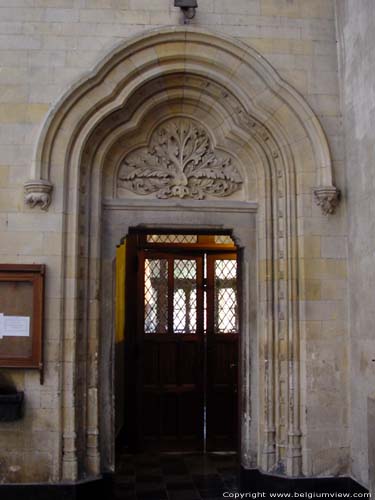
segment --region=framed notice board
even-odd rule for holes
[[[45,265],[0,264],[0,367],[15,368],[32,368],[40,370],[42,374],[43,301],[45,269]]]

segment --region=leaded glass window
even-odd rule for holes
[[[237,288],[237,261],[234,259],[225,259],[221,260],[217,259],[215,262],[215,295],[214,299],[215,317],[215,333],[238,333],[238,311]]]
[[[168,259],[145,259],[145,269],[144,302],[145,306],[144,321],[144,329],[145,333],[166,333],[168,330]]]

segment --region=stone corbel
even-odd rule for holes
[[[41,179],[37,179],[28,181],[24,184],[25,198],[25,204],[31,208],[35,208],[38,204],[42,210],[48,210],[49,206],[51,202],[51,194],[53,189],[53,185],[49,181]]]
[[[316,204],[321,207],[321,209],[324,215],[333,214],[339,202],[340,198],[340,190],[334,186],[317,186],[313,191]]]

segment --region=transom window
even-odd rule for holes
[[[145,236],[146,247],[144,265],[144,334],[195,334],[204,333],[209,329],[215,334],[238,333],[237,262],[234,243],[230,235],[154,234]],[[179,250],[171,251],[175,245]],[[208,321],[207,316],[214,319]],[[193,251],[185,252],[186,248]]]
[[[212,247],[229,249],[230,248],[235,248],[235,244],[231,236],[227,234],[218,234],[214,235],[200,234],[184,234],[162,233],[157,233],[153,234],[147,234],[141,235],[141,240],[146,247],[153,247],[158,245],[169,246],[183,247],[187,248],[202,247],[208,248]]]

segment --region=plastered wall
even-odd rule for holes
[[[48,265],[45,351],[46,373],[44,386],[40,386],[38,374],[28,371],[2,371],[9,381],[26,392],[26,417],[16,424],[0,424],[0,482],[58,481],[61,477],[61,436],[62,402],[60,398],[61,374],[61,345],[58,340],[62,291],[59,286],[62,220],[56,213],[45,214],[25,208],[23,200],[23,184],[30,176],[31,161],[40,129],[49,109],[75,82],[89,71],[115,46],[134,34],[160,26],[182,24],[181,12],[172,6],[173,0],[0,0],[0,261],[5,262],[27,262],[44,263]],[[305,419],[304,424],[304,472],[308,475],[345,474],[348,470],[347,354],[346,213],[345,201],[341,204],[336,215],[321,222],[319,208],[313,205],[310,193],[306,198],[305,215],[310,211],[311,219],[302,230],[308,235],[310,244],[301,249],[302,257],[311,260],[306,283],[303,340],[305,347],[302,352]],[[345,192],[344,149],[340,120],[334,6],[332,0],[199,0],[199,8],[192,24],[236,37],[258,50],[279,72],[282,77],[303,95],[321,121],[332,153],[336,185]],[[300,189],[311,181],[307,174],[297,179]],[[353,231],[357,230],[357,222],[353,221]],[[358,462],[358,471],[365,462]]]
[[[374,449],[374,436],[372,420],[368,406],[368,397],[374,396],[375,344],[374,322],[375,318],[374,297],[372,291],[375,280],[375,260],[374,247],[375,225],[374,221],[375,195],[374,165],[375,151],[375,133],[374,128],[375,106],[375,90],[374,79],[375,57],[374,49],[375,37],[375,3],[370,0],[338,0],[337,6],[340,41],[340,48],[342,103],[345,130],[347,190],[349,231],[349,276],[350,322],[351,436],[352,475],[366,486],[370,479],[374,480],[375,471],[371,470],[373,478],[369,478],[369,451]]]

